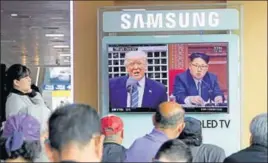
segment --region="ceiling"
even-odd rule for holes
[[[35,65],[37,66],[70,65],[70,56],[65,56],[70,54],[70,48],[57,48],[53,46],[59,46],[66,45],[70,47],[70,1],[1,1],[1,63],[5,63],[8,66],[15,63],[22,63],[31,66]],[[65,36],[47,37],[46,34],[62,34]]]

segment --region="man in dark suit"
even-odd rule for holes
[[[242,150],[238,152],[233,154],[225,159],[224,162],[225,163],[252,162],[250,163],[257,162],[263,162],[267,163],[268,161],[268,141],[267,137],[268,134],[267,113],[263,113],[255,117],[252,121],[250,125],[251,138],[250,143],[251,144],[249,147]]]
[[[137,108],[141,107],[152,108],[157,108],[160,103],[167,101],[167,97],[166,88],[162,83],[155,81],[145,77],[145,73],[147,69],[147,53],[140,51],[131,51],[125,54],[125,64],[128,75],[119,77],[111,78],[109,82],[109,89],[110,107],[115,108],[123,108],[128,107]]]
[[[208,71],[209,56],[203,53],[195,53],[191,54],[189,58],[190,58],[189,69],[182,73],[177,75],[175,78],[174,87],[173,93],[176,98],[176,101],[181,104],[194,105],[203,105],[207,102],[212,102],[213,100],[215,104],[222,103],[223,103],[224,98],[223,93],[220,89],[217,79],[216,75],[209,72]]]

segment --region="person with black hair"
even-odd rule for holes
[[[202,132],[201,121],[197,119],[190,117],[185,117],[185,127],[184,129],[178,138],[179,139],[181,140],[190,147],[192,154],[193,158],[193,162],[222,162],[225,158],[225,151],[220,147],[215,145],[209,144],[203,144],[202,140]]]
[[[41,135],[39,136],[43,136],[47,131],[47,122],[51,112],[47,107],[40,93],[35,91],[31,89],[31,85],[30,70],[26,66],[19,64],[15,64],[11,66],[7,69],[6,75],[7,73],[6,84],[8,94],[6,102],[6,106],[5,110],[7,119],[10,116],[16,115],[20,113],[27,113],[39,120],[41,127]],[[36,161],[47,161],[47,159],[45,155],[41,154],[39,159]]]
[[[222,91],[219,86],[217,77],[215,74],[208,72],[209,64],[209,56],[204,53],[192,53],[189,58],[190,58],[189,68],[184,72],[180,74],[175,77],[173,94],[176,98],[176,100],[179,104],[192,105],[199,105],[203,106],[207,103],[211,104],[213,101],[216,105],[224,103],[224,95]]]
[[[37,119],[29,115],[25,114],[16,114],[18,115],[10,116],[6,121],[4,126],[3,133],[0,139],[0,149],[1,157],[0,159],[5,160],[5,162],[33,162],[39,155],[41,151],[40,136],[40,124]]]
[[[87,105],[81,104],[69,104],[56,109],[49,119],[49,135],[46,141],[46,150],[48,154],[50,161],[57,162],[100,162],[102,159],[104,137],[101,133],[101,125],[100,118],[97,112],[91,107]]]
[[[24,113],[28,113],[33,116],[39,120],[40,120],[41,126],[41,130],[44,130],[46,128],[48,119],[50,114],[50,110],[46,107],[45,103],[39,92],[37,92],[31,89],[31,84],[30,71],[26,66],[19,64],[13,64],[7,71],[7,90],[9,93],[6,103],[6,117],[17,114],[22,112]]]
[[[125,162],[151,162],[156,153],[159,148],[164,142],[168,140],[177,138],[182,131],[184,127],[184,111],[182,107],[178,104],[174,102],[162,102],[156,110],[156,112],[153,116],[153,120],[154,128],[151,133],[147,134],[144,136],[135,140],[134,142],[126,152],[126,157]]]
[[[191,163],[192,161],[192,156],[190,148],[182,141],[181,141],[177,139],[174,139],[166,141],[162,146],[161,146],[156,154],[155,159],[154,157],[153,162],[178,162]]]

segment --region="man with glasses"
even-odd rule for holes
[[[110,107],[115,108],[127,108],[125,107],[134,108],[138,108],[142,107],[147,108],[156,108],[161,102],[167,101],[167,97],[166,88],[162,83],[152,80],[146,77],[145,74],[147,70],[148,65],[147,58],[147,54],[142,51],[130,51],[125,54],[125,61],[124,63],[126,68],[127,76],[123,76],[111,78],[109,82],[109,89]]]
[[[209,56],[203,53],[194,53],[192,54],[191,54],[189,58],[190,58],[189,68],[183,73],[179,74],[175,77],[174,88],[173,93],[176,98],[176,101],[181,104],[192,105],[199,105],[203,106],[207,103],[212,103],[213,101],[216,105],[223,103],[224,99],[224,97],[223,93],[220,88],[218,82],[217,77],[216,75],[209,72],[208,73],[209,64],[208,66],[209,60]]]

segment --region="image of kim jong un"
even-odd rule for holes
[[[189,67],[185,72],[179,74],[175,77],[173,93],[176,98],[176,100],[179,104],[194,105],[203,106],[208,103],[212,103],[215,105],[223,104],[224,100],[224,95],[222,91],[219,86],[217,76],[209,71],[208,73],[209,67],[209,56],[204,53],[192,53],[189,57],[190,60]]]

